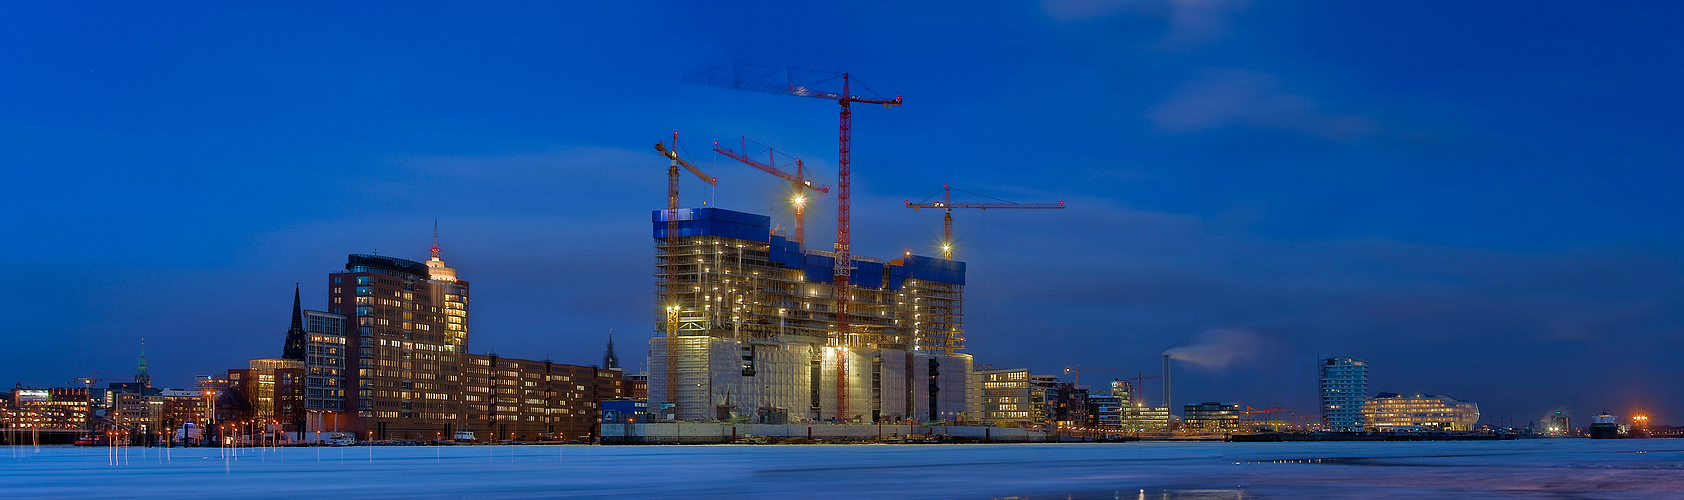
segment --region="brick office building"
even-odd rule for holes
[[[588,441],[598,435],[597,423],[601,400],[624,398],[627,393],[621,371],[585,366],[485,355],[468,354],[464,366],[464,404],[467,409],[465,430],[475,431],[477,439],[494,440],[529,440],[536,439]]]
[[[431,437],[440,432],[448,434],[463,425],[461,363],[468,346],[468,282],[456,279],[455,270],[445,266],[436,247],[428,264],[385,256],[353,254],[348,257],[345,272],[329,274],[330,313],[347,316],[344,411],[352,415],[350,430],[379,439],[401,439]]]
[[[345,272],[329,274],[329,314],[304,311],[303,332],[295,336],[304,339],[304,358],[309,366],[343,367],[335,381],[329,371],[310,372],[322,390],[306,393],[306,408],[317,413],[308,430],[353,431],[361,439],[394,440],[454,438],[458,431],[472,431],[478,440],[538,439],[587,440],[596,436],[600,400],[627,398],[632,393],[620,370],[469,353],[469,283],[458,279],[455,270],[446,266],[436,245],[427,263],[385,256],[355,254],[348,256]],[[325,325],[338,316],[345,318],[341,336]],[[333,345],[312,346],[313,342],[331,337],[343,359],[336,361]],[[343,384],[341,393],[327,391],[331,381]]]

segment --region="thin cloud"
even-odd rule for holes
[[[1149,110],[1147,116],[1158,129],[1168,132],[1192,132],[1239,126],[1299,131],[1330,140],[1350,140],[1378,135],[1383,131],[1374,121],[1366,117],[1332,112],[1311,97],[1284,89],[1279,78],[1265,73],[1236,69],[1211,69],[1173,91],[1167,99]]]
[[[1196,43],[1218,38],[1225,34],[1231,17],[1251,3],[1247,0],[1043,0],[1042,7],[1049,17],[1061,21],[1078,21],[1104,18],[1125,13],[1166,19],[1169,28],[1168,41],[1178,44]]]

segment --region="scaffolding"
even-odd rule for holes
[[[654,329],[665,337],[671,329],[671,316],[676,308],[678,336],[698,335],[747,342],[776,339],[789,342],[826,344],[837,320],[833,306],[835,287],[829,280],[810,280],[808,269],[788,267],[772,260],[773,246],[768,242],[704,235],[656,239],[657,317],[663,318]],[[856,266],[880,271],[874,280],[857,280],[850,288],[849,329],[843,347],[939,349],[951,353],[964,347],[963,308],[963,284],[912,278],[933,258],[909,256],[886,263],[875,259],[855,258]],[[799,254],[810,264],[836,259],[835,253],[807,249]]]
[[[847,333],[833,337],[837,322],[832,274],[837,253],[807,249],[770,230],[768,217],[703,207],[654,212],[657,340],[651,342],[651,372],[667,375],[650,379],[649,394],[667,400],[650,408],[667,419],[712,420],[728,415],[786,412],[794,418],[843,421],[914,418],[906,409],[928,407],[927,391],[907,371],[913,357],[944,356],[968,367],[950,370],[948,379],[962,381],[951,388],[962,401],[970,356],[954,352],[964,347],[963,312],[964,263],[911,255],[890,262],[853,256]],[[830,401],[869,401],[839,416]],[[949,407],[964,412],[963,403]]]

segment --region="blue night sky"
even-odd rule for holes
[[[597,363],[610,327],[635,372],[653,333],[653,251],[648,212],[664,207],[666,162],[649,147],[679,129],[694,162],[720,179],[717,190],[687,178],[683,203],[762,213],[789,225],[782,182],[707,151],[709,142],[744,136],[802,157],[834,186],[837,114],[834,102],[681,84],[684,75],[735,61],[852,72],[875,92],[906,98],[900,108],[857,107],[854,120],[855,254],[889,257],[907,250],[935,256],[941,214],[901,207],[939,191],[942,184],[1013,201],[1067,201],[1067,211],[958,211],[957,258],[970,264],[966,326],[978,363],[1055,373],[1068,364],[1158,372],[1158,355],[1171,346],[1193,344],[1176,373],[1176,402],[1218,401],[1315,411],[1315,355],[1360,356],[1373,362],[1370,391],[1444,393],[1479,403],[1488,423],[1525,423],[1549,412],[1654,411],[1658,423],[1683,424],[1684,238],[1675,165],[1684,155],[1678,3],[1241,1],[1229,0],[1049,0],[721,6],[635,2],[474,6],[357,3],[274,9],[225,4],[11,2],[0,14],[0,165],[7,177],[0,232],[12,284],[0,292],[8,348],[0,352],[0,382],[59,387],[78,375],[129,376],[143,336],[157,384],[170,387],[280,353],[294,282],[302,282],[306,308],[326,308],[326,277],[352,252],[425,259],[435,218],[446,260],[474,285],[471,350],[581,364]],[[814,241],[834,230],[833,198],[810,215]]]

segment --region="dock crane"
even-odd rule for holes
[[[1253,414],[1263,413],[1266,418],[1271,417],[1276,413],[1283,413],[1294,414],[1289,410],[1278,406],[1259,409],[1246,405],[1243,410],[1235,410],[1235,413],[1243,414],[1242,421],[1248,425],[1253,425],[1257,422],[1252,418]]]
[[[762,162],[748,156],[747,138],[739,138],[739,149],[733,150],[728,147],[722,147],[716,141],[714,151],[790,182],[795,193],[791,201],[795,209],[794,241],[805,243],[804,231],[805,223],[805,207],[806,203],[805,190],[810,190],[822,194],[828,194],[830,190],[829,186],[818,186],[806,178],[803,161],[795,157],[795,173],[791,174],[777,168],[777,152],[767,147],[767,162]]]
[[[717,186],[717,179],[704,173],[698,168],[680,156],[678,152],[678,131],[673,132],[672,149],[666,148],[660,141],[653,146],[663,156],[670,160],[668,172],[668,207],[666,215],[667,223],[666,237],[670,239],[676,237],[679,205],[679,166],[683,167],[710,185]],[[677,361],[679,310],[678,304],[667,304],[665,309],[666,327],[666,350],[665,389],[667,402],[673,404],[673,414],[677,416]]]
[[[904,206],[916,210],[927,208],[944,209],[943,227],[944,231],[941,249],[944,259],[953,260],[952,213],[953,208],[976,209],[1059,209],[1065,208],[1063,200],[1056,203],[1016,203],[994,198],[998,202],[976,203],[952,203],[951,198],[951,187],[947,184],[943,184],[942,194],[942,200],[934,202],[928,202],[934,195],[918,203],[906,201]],[[960,190],[965,193],[976,194]]]
[[[1084,368],[1079,365],[1064,368],[1064,373],[1073,375],[1073,387],[1077,389],[1084,388],[1080,383],[1080,373],[1085,371],[1088,372],[1125,372],[1134,370],[1115,368]]]
[[[87,377],[78,377],[71,382],[76,383],[83,384],[85,388],[92,388],[96,383],[106,381],[117,381],[121,380],[132,381],[132,378],[114,378],[100,377],[99,373],[97,371],[89,373],[91,374]]]
[[[850,289],[849,278],[853,268],[850,247],[850,213],[851,107],[852,103],[875,104],[888,108],[903,104],[902,97],[898,95],[891,99],[862,97],[853,93],[852,78],[849,73],[805,71],[827,76],[815,82],[797,82],[790,76],[794,68],[736,64],[727,72],[708,72],[684,78],[689,82],[740,90],[833,100],[839,104],[840,116],[838,160],[837,236],[833,274],[836,309],[835,332],[829,343],[836,348],[836,393],[837,421],[847,420],[848,399],[847,368],[846,358],[851,335],[849,313]],[[841,79],[841,93],[818,90],[815,86]],[[875,94],[870,88],[860,84],[866,91]],[[783,75],[783,81],[776,81],[778,75]]]

